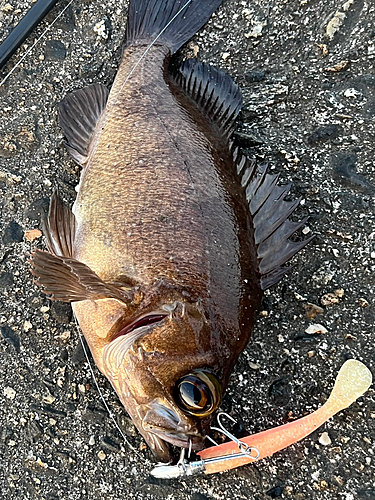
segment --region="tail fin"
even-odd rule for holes
[[[147,44],[160,35],[159,42],[167,45],[173,54],[199,30],[208,20],[213,13],[219,6],[223,0],[131,0],[129,8],[125,42],[126,45],[135,44]]]

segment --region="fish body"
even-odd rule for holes
[[[142,291],[144,299],[129,318],[120,302],[112,299],[113,314],[128,322],[145,315],[171,314],[161,325],[147,330],[147,334],[136,340],[128,354],[126,371],[134,386],[127,399],[115,372],[108,376],[128,409],[136,397],[138,414],[140,404],[148,406],[149,395],[155,390],[155,380],[160,380],[163,398],[171,399],[171,388],[183,375],[203,366],[218,374],[225,388],[237,356],[248,342],[254,318],[254,312],[260,303],[261,292],[256,270],[256,252],[254,240],[248,237],[252,227],[244,191],[238,181],[233,157],[228,147],[197,112],[196,105],[188,100],[177,87],[165,81],[165,68],[169,54],[164,47],[152,47],[148,58],[141,61],[133,76],[121,90],[122,84],[145,50],[142,45],[125,54],[110,94],[104,115],[105,125],[99,137],[96,149],[83,173],[80,187],[73,211],[77,222],[73,256],[88,266],[105,281],[120,282],[123,275]],[[91,329],[94,340],[98,335],[96,317],[107,317],[109,313],[100,311],[100,304],[77,302],[73,308],[85,334]],[[93,351],[97,365],[107,374],[114,355],[107,355],[108,327],[105,323],[102,348]],[[129,358],[136,348],[144,357]],[[118,340],[118,350],[124,349],[125,335],[122,344]],[[152,376],[148,381],[145,375],[152,367]],[[140,387],[145,396],[140,398]]]
[[[276,186],[277,179],[233,149],[229,138],[242,103],[239,90],[230,77],[216,68],[189,60],[175,73],[168,68],[171,54],[199,28],[221,2],[206,0],[188,7],[178,16],[183,3],[178,0],[140,0],[130,5],[126,46],[116,78],[109,94],[98,84],[74,93],[61,103],[60,122],[68,140],[67,147],[73,157],[83,168],[77,197],[72,212],[54,194],[45,228],[49,253],[36,251],[32,259],[33,272],[51,298],[72,302],[74,311],[98,367],[109,379],[140,432],[160,460],[169,460],[168,443],[199,450],[226,388],[234,364],[249,340],[256,310],[260,304],[263,289],[279,280],[284,271],[281,265],[306,243],[293,244],[287,239],[299,226],[288,221],[287,217],[296,205],[282,201],[289,188]],[[164,34],[152,47],[150,43],[164,24]]]

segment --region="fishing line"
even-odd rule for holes
[[[64,8],[51,23],[47,27],[37,40],[34,43],[25,53],[12,69],[9,72],[0,83],[0,87],[2,86],[9,77],[16,69],[28,55],[39,42],[51,28],[55,23],[64,13],[72,3],[75,0],[70,0],[69,2]]]
[[[135,454],[147,463],[149,463],[131,444],[126,437],[119,426],[112,413],[97,382],[86,348],[83,341],[83,337],[75,314],[74,315],[74,319],[81,343],[93,380],[103,403],[109,415],[124,441]],[[102,126],[103,129],[113,109],[117,102],[121,92],[138,66],[165,31],[181,13],[193,0],[188,0],[171,19],[166,25],[147,47],[141,56],[131,70],[125,80],[117,94],[115,100],[108,111],[108,113]],[[190,440],[189,455],[190,456],[192,444]],[[92,154],[95,151],[98,141],[93,149]],[[68,7],[73,0],[71,0],[67,7]]]
[[[114,416],[109,407],[100,388],[90,361],[86,347],[83,341],[83,337],[75,314],[73,313],[75,323],[84,353],[88,365],[97,390],[104,405],[110,417],[123,440],[127,445],[137,456],[147,463],[148,462],[129,441],[124,434],[114,417]],[[166,25],[147,47],[141,56],[131,70],[121,87],[116,97],[114,102],[109,109],[102,126],[103,128],[117,102],[121,92],[131,77],[136,69],[157,41],[168,28],[181,13],[193,0],[188,0],[171,19]],[[74,0],[70,0],[64,8],[34,43],[26,52],[0,83],[1,87],[9,77],[33,49],[52,27],[55,23],[64,13]],[[191,452],[191,443],[190,441],[189,456]],[[97,144],[96,144],[92,152],[96,149]]]
[[[108,118],[113,108],[117,102],[119,96],[124,87],[140,63],[144,58],[153,46],[161,36],[166,30],[180,14],[193,0],[188,0],[166,25],[149,45],[145,50],[126,78],[117,95],[115,101],[111,107],[108,114]]]
[[[102,391],[100,388],[87,352],[87,350],[83,340],[83,336],[80,329],[75,313],[73,312],[74,321],[76,326],[77,330],[81,343],[85,356],[87,363],[88,363],[92,378],[102,401],[108,413],[116,428],[119,432],[123,440],[126,444],[136,455],[139,458],[149,465],[149,461],[139,453],[137,449],[132,445],[126,437],[115,419],[113,414],[110,409],[105,399]]]

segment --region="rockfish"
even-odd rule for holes
[[[71,155],[82,167],[79,190],[72,212],[54,192],[44,230],[49,252],[35,250],[31,258],[32,271],[50,299],[70,302],[98,367],[110,381],[137,428],[159,460],[169,460],[169,443],[186,448],[201,449],[211,422],[220,404],[235,362],[249,341],[256,311],[260,304],[263,290],[277,282],[288,269],[282,265],[308,242],[293,243],[288,239],[305,221],[293,223],[287,218],[299,203],[283,201],[291,186],[277,186],[277,176],[267,174],[265,166],[250,160],[233,147],[231,137],[242,102],[241,92],[230,76],[213,66],[188,58],[177,71],[170,64],[171,56],[205,23],[220,4],[220,0],[130,0],[123,59],[110,92],[102,84],[95,84],[68,95],[60,104],[59,121],[67,140],[66,147]]]

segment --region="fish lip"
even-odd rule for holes
[[[201,434],[197,432],[187,432],[185,433],[177,431],[173,429],[158,428],[154,426],[150,426],[146,424],[147,425],[143,425],[143,429],[150,434],[153,434],[164,441],[176,446],[183,448],[189,448],[190,446],[194,450],[200,450],[204,447],[204,443],[205,437]]]
[[[153,453],[157,460],[161,462],[170,462],[172,457],[170,448],[168,443],[160,437],[154,433],[143,430],[141,433],[143,437]]]
[[[205,438],[196,427],[196,424],[190,420],[186,420],[173,409],[168,403],[155,400],[143,408],[142,428],[148,433],[152,434],[173,445],[185,448],[192,446],[192,449],[201,449]]]
[[[140,328],[147,326],[152,326],[160,322],[165,319],[168,315],[167,313],[159,311],[153,311],[153,312],[141,315],[121,325],[111,336],[111,342],[115,340],[120,337],[135,331]]]

